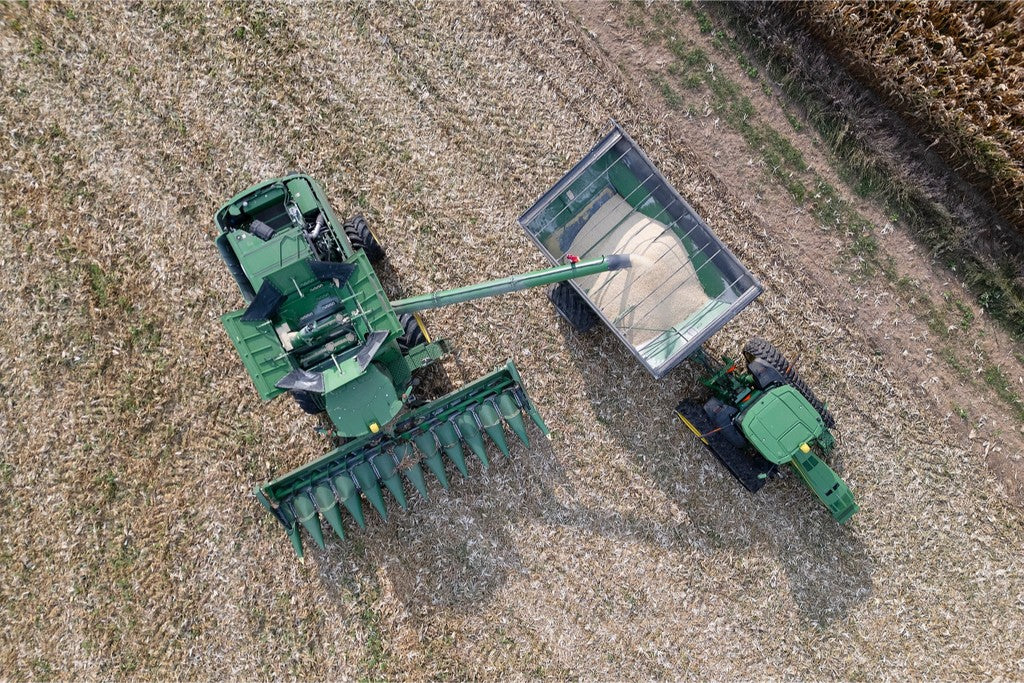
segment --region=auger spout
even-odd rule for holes
[[[419,295],[392,302],[392,307],[397,315],[407,314],[545,285],[631,267],[629,255],[614,254],[601,257],[516,275],[458,288]]]

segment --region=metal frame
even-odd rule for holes
[[[639,185],[643,186],[653,177],[674,200],[664,208],[676,202],[682,207],[680,215],[668,225],[676,224],[684,214],[688,216],[696,223],[686,234],[691,234],[700,226],[710,240],[700,251],[714,243],[716,250],[708,262],[722,254],[742,274],[727,285],[731,288],[745,278],[749,278],[751,284],[710,324],[686,342],[682,349],[657,366],[653,365],[642,356],[638,348],[629,342],[621,329],[600,310],[575,281],[569,282],[591,307],[602,321],[656,379],[662,378],[672,369],[691,355],[762,293],[763,289],[756,278],[714,233],[708,225],[692,208],[658,169],[646,154],[613,119],[612,129],[582,160],[573,167],[528,210],[518,218],[518,222],[540,251],[555,265],[560,262],[527,226],[597,161],[623,140],[630,147],[617,162],[633,151],[652,173]]]

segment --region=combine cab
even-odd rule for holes
[[[340,537],[344,537],[345,517],[363,527],[365,501],[386,519],[389,495],[402,508],[407,507],[406,483],[426,497],[425,468],[447,488],[446,458],[464,475],[468,474],[464,446],[486,467],[490,464],[485,438],[507,455],[507,429],[526,445],[529,441],[524,415],[547,435],[547,429],[511,361],[486,376],[436,400],[425,402],[413,393],[415,373],[440,359],[448,351],[444,340],[431,340],[417,314],[423,310],[579,277],[589,277],[629,266],[629,257],[609,255],[457,289],[390,302],[372,266],[385,257],[382,248],[361,216],[341,224],[333,213],[320,187],[306,175],[294,175],[260,184],[234,197],[216,213],[218,250],[241,290],[248,307],[222,316],[223,323],[261,398],[268,401],[287,391],[307,413],[327,415],[336,448],[320,459],[256,489],[256,497],[283,525],[298,556],[304,555],[300,525],[318,546],[324,547],[323,521]]]
[[[681,419],[747,489],[755,492],[785,463],[793,467],[840,523],[850,518],[858,509],[847,486],[815,453],[826,456],[834,446],[832,417],[773,346],[757,338],[747,345],[748,373],[738,373],[732,361],[715,362],[701,345],[762,293],[762,287],[663,176],[634,142],[618,125],[518,220],[544,255],[555,264],[571,256],[590,258],[612,253],[630,254],[632,268],[559,283],[548,294],[559,313],[579,332],[603,321],[653,376],[660,379],[683,360],[695,361],[709,374],[702,380],[713,396],[703,404],[684,400],[676,411]]]

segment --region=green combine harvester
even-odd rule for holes
[[[822,459],[834,449],[834,418],[779,352],[765,340],[753,339],[745,346],[746,372],[728,358],[716,362],[701,346],[763,292],[761,286],[618,124],[518,221],[548,260],[557,263],[570,256],[591,258],[610,253],[629,254],[633,266],[626,271],[591,276],[557,284],[548,293],[558,312],[580,333],[603,321],[653,376],[660,379],[684,360],[694,361],[706,373],[702,381],[712,395],[704,402],[682,401],[675,410],[679,418],[748,490],[756,492],[785,465],[789,464],[841,524],[859,510],[848,487]]]
[[[222,316],[223,323],[261,398],[268,401],[287,391],[306,413],[327,415],[335,448],[318,460],[256,488],[256,499],[282,523],[297,554],[302,557],[301,525],[317,545],[324,548],[323,519],[339,537],[344,538],[343,510],[361,527],[365,525],[363,499],[387,518],[386,490],[403,509],[408,505],[403,481],[427,497],[423,465],[447,488],[449,484],[442,453],[464,476],[468,473],[463,444],[487,467],[489,462],[484,435],[508,456],[505,426],[527,446],[529,441],[524,414],[547,436],[548,430],[511,361],[487,375],[443,397],[426,402],[414,394],[414,374],[446,355],[446,342],[429,338],[418,311],[630,267],[629,256],[607,255],[475,285],[390,302],[372,266],[384,258],[384,251],[361,216],[341,224],[333,213],[320,186],[308,176],[298,174],[261,183],[234,197],[216,212],[217,246],[248,306]]]

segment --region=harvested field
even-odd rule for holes
[[[902,299],[882,277],[851,279],[850,235],[791,201],[743,140],[694,96],[692,117],[664,106],[645,69],[672,55],[631,24],[633,7],[582,5],[334,5],[46,4],[0,5],[0,218],[10,246],[0,258],[5,315],[0,347],[0,677],[15,679],[82,678],[709,678],[1024,677],[1024,567],[1020,552],[1020,417],[971,377],[954,375],[933,351],[935,333],[916,314],[959,286],[870,206],[859,206],[877,228],[878,251],[895,253],[917,299]],[[863,508],[847,527],[838,528],[793,476],[747,495],[672,417],[671,407],[700,388],[685,368],[655,383],[610,333],[574,336],[537,290],[431,312],[427,323],[457,350],[444,367],[456,386],[513,357],[555,434],[442,491],[298,564],[280,527],[251,499],[251,486],[323,453],[313,422],[284,399],[262,406],[217,319],[242,301],[213,244],[212,212],[225,198],[251,183],[298,168],[321,180],[339,214],[365,212],[390,253],[382,279],[394,296],[459,285],[544,264],[514,219],[596,141],[614,115],[765,286],[766,294],[712,341],[714,351],[735,354],[754,332],[791,354],[838,419],[840,444],[832,461]],[[967,299],[973,322],[942,341],[968,364],[983,350],[1012,393],[1021,378],[1019,349]],[[811,167],[838,184],[809,139],[797,140]],[[775,123],[778,104],[751,88],[758,116]],[[690,40],[706,40],[688,13],[669,17]],[[701,42],[723,76],[736,70]]]

